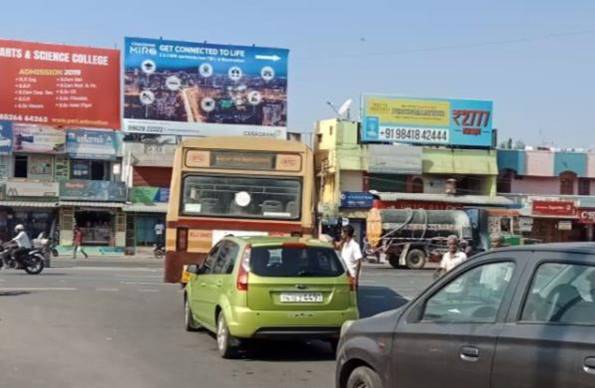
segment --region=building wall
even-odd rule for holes
[[[560,179],[557,177],[534,177],[525,176],[520,179],[513,179],[511,183],[511,192],[521,194],[539,194],[543,195],[550,194],[560,194]],[[578,185],[577,180],[574,187],[575,193],[578,191]]]
[[[361,192],[363,189],[363,171],[341,171],[340,190],[342,192],[346,191]]]
[[[172,170],[172,168],[164,167],[144,167],[135,166],[133,169],[133,186],[144,186],[165,187],[169,187],[170,185]]]

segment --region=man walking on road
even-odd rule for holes
[[[159,221],[155,224],[154,228],[156,244],[157,247],[160,248],[164,247],[164,234],[165,228],[164,224],[160,221]]]
[[[464,252],[460,251],[458,241],[458,237],[454,235],[448,236],[447,243],[448,251],[444,254],[442,259],[440,263],[440,272],[444,273],[448,272],[460,264],[467,260],[467,256]]]
[[[348,269],[351,276],[355,279],[356,285],[359,283],[359,279],[361,272],[362,259],[363,257],[359,244],[353,239],[354,229],[350,224],[343,227],[341,237],[341,256]]]
[[[77,259],[77,251],[80,250],[80,251],[84,256],[86,260],[88,257],[87,253],[83,250],[82,246],[83,238],[83,233],[81,229],[80,229],[78,225],[75,225],[73,233],[73,259]]]

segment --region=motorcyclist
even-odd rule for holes
[[[15,225],[15,229],[16,236],[8,242],[11,256],[12,256],[13,260],[17,260],[21,255],[27,252],[32,249],[32,244],[30,239],[22,224]]]

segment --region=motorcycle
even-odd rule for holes
[[[154,257],[157,259],[162,259],[165,255],[165,247],[158,244],[156,244],[153,249]]]
[[[11,269],[21,269],[31,275],[36,275],[41,273],[45,266],[43,254],[40,249],[34,248],[20,254],[13,258],[9,248],[10,243],[0,244],[0,269],[4,266]]]
[[[32,240],[33,247],[40,250],[44,257],[44,263],[46,267],[50,267],[51,256],[57,257],[58,253],[55,242],[50,238],[46,237],[46,234],[43,232],[38,235],[38,237]]]

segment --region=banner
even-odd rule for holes
[[[38,153],[51,154],[65,153],[65,142],[66,137],[64,131],[51,127],[26,124],[13,124],[14,152]]]
[[[0,106],[0,118],[12,121],[70,127],[78,126],[120,129],[120,54],[119,50],[0,40]]]
[[[136,203],[152,204],[155,203],[165,203],[169,202],[169,188],[165,188],[145,186],[137,186],[130,189],[132,190],[130,198],[131,202]]]
[[[58,184],[55,182],[46,182],[24,181],[8,181],[6,184],[6,195],[9,197],[58,197]]]
[[[0,121],[0,155],[4,155],[12,153],[13,140],[13,136],[12,123],[8,121]]]
[[[124,182],[99,181],[83,180],[73,180],[60,183],[60,200],[102,201],[126,202],[126,186]]]
[[[577,213],[574,201],[558,201],[536,200],[532,200],[532,216],[544,216],[577,218]]]
[[[363,142],[393,142],[436,145],[447,145],[485,147],[492,147],[492,101],[445,99],[427,99],[373,96],[363,95],[362,100],[362,131],[361,136]]]
[[[288,50],[250,46],[237,46],[138,38],[125,38],[124,81],[124,130],[128,132],[190,136],[239,135],[285,138],[287,121],[287,68]]]
[[[68,130],[66,136],[66,151],[71,158],[80,159],[115,160],[118,154],[118,139],[114,131],[97,131],[80,129],[78,130]]]

